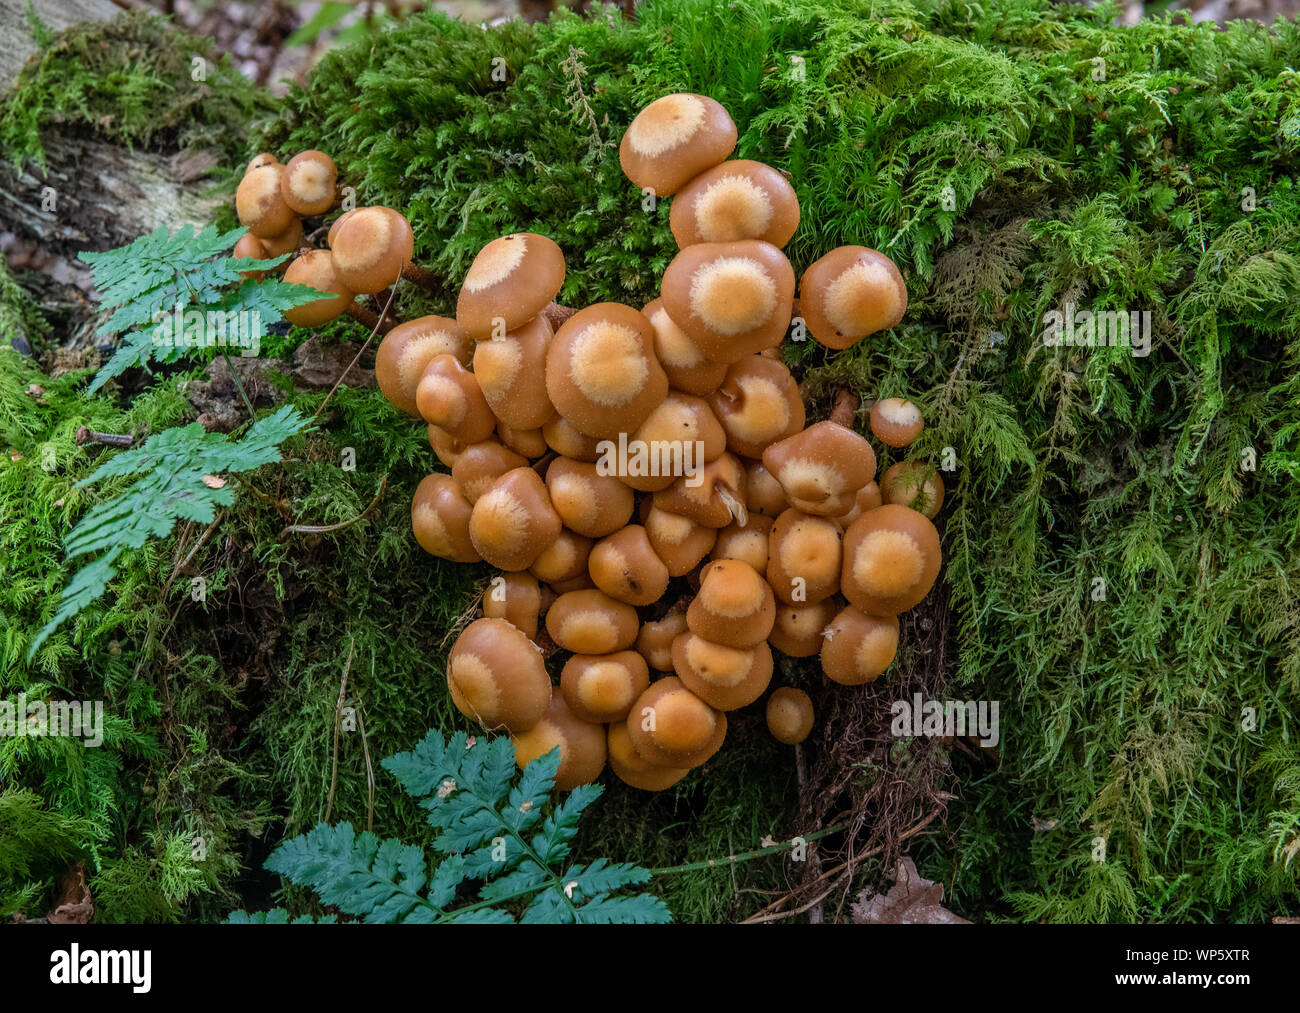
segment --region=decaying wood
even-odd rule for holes
[[[26,13],[27,0],[0,0],[0,88],[7,88],[14,80],[24,64],[37,50]],[[109,20],[123,9],[111,0],[31,0],[33,10],[38,18],[53,31],[60,31],[80,22]]]

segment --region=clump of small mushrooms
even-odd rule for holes
[[[923,601],[942,564],[935,517],[944,493],[935,469],[921,461],[899,461],[879,476],[873,443],[854,429],[858,400],[842,394],[830,419],[810,423],[799,387],[777,350],[794,323],[827,348],[841,350],[899,323],[908,302],[903,278],[891,259],[866,247],[842,246],[813,263],[799,281],[782,248],[799,226],[799,202],[785,174],[756,161],[730,159],[739,134],[727,111],[707,96],[674,93],[651,103],[630,124],[618,152],[625,174],[636,187],[673,200],[669,222],[680,249],[663,274],[660,296],[642,308],[604,302],[574,311],[556,305],[566,273],[563,251],[546,236],[522,231],[495,239],[480,250],[464,277],[454,317],[426,316],[391,329],[377,348],[376,381],[393,406],[424,421],[430,446],[448,471],[424,478],[412,500],[412,528],[421,548],[446,560],[487,563],[498,571],[482,595],[481,612],[456,639],[445,670],[452,701],[473,722],[512,735],[519,765],[558,746],[562,789],[592,781],[608,764],[622,781],[648,791],[667,789],[722,748],[731,711],[760,704],[775,739],[797,745],[815,726],[814,700],[799,687],[772,687],[775,651],[792,658],[818,657],[826,679],[847,686],[868,685],[888,669],[898,652],[899,615]],[[387,208],[362,208],[343,215],[330,231],[329,250],[306,253],[296,263],[309,284],[336,295],[310,317],[324,320],[395,280],[410,261],[413,239],[405,219]],[[292,164],[262,166],[249,196],[271,194],[258,228],[278,236],[299,207],[317,208],[330,174],[305,168],[300,205],[287,199]],[[869,430],[891,453],[911,446],[925,425],[917,405],[896,396],[873,403]]]

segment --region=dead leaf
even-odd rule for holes
[[[51,924],[88,924],[94,912],[94,905],[84,875],[84,864],[78,863],[67,871],[62,881],[59,896],[55,907],[46,920]]]
[[[942,907],[943,885],[922,878],[910,856],[900,860],[894,874],[895,885],[885,894],[862,891],[850,910],[854,924],[972,924],[967,920]]]
[[[203,483],[208,487],[212,489],[221,489],[227,484],[227,480],[211,475],[204,475],[202,479]]]

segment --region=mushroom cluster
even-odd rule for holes
[[[565,278],[564,254],[551,239],[530,232],[505,235],[484,246],[467,270],[453,317],[424,317],[395,327],[376,352],[376,381],[393,406],[424,421],[430,446],[448,471],[423,479],[411,504],[412,529],[420,546],[437,557],[495,567],[477,617],[457,637],[445,673],[454,706],[483,727],[511,734],[519,764],[559,746],[558,787],[569,788],[596,779],[607,764],[621,780],[650,792],[667,788],[715,754],[725,739],[729,713],[767,695],[774,673],[773,649],[795,659],[818,656],[827,679],[854,687],[875,681],[895,659],[901,614],[925,598],[940,570],[939,536],[931,520],[942,501],[942,485],[926,464],[894,465],[877,481],[874,447],[853,428],[855,407],[809,426],[799,386],[775,349],[799,319],[822,345],[839,350],[899,322],[908,302],[903,279],[889,257],[864,247],[841,247],[810,266],[799,283],[783,249],[800,222],[796,192],[782,173],[756,161],[730,159],[738,133],[726,109],[705,96],[675,93],[650,104],[630,124],[618,153],[627,178],[647,192],[674,197],[669,222],[680,249],[663,274],[660,296],[642,308],[603,302],[573,312],[555,304]],[[767,696],[766,717],[771,734],[783,743],[800,743],[814,725],[813,701],[803,690],[782,686]],[[891,449],[910,447],[925,425],[915,404],[895,398],[874,403],[870,431]],[[346,291],[371,291],[358,281],[361,270],[331,239],[333,263]],[[396,278],[398,256],[364,284]],[[358,210],[334,226],[341,231],[357,221]]]

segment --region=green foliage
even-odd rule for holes
[[[123,551],[142,548],[149,539],[168,536],[179,519],[207,525],[215,520],[217,508],[232,505],[235,491],[221,473],[240,474],[281,459],[278,445],[307,428],[310,422],[287,406],[256,422],[238,442],[220,433],[207,433],[199,423],[173,428],[149,438],[142,446],[112,457],[77,485],[84,486],[108,479],[139,476],[125,491],[89,510],[65,541],[67,559],[96,554],[94,560],[83,566],[65,589],[53,617],[36,636],[28,651],[28,661],[55,628],[81,611],[104,592],[117,572],[114,563]]]
[[[431,848],[441,856],[431,870],[422,849],[364,832],[358,835],[349,822],[334,827],[322,822],[304,836],[284,842],[267,861],[267,868],[315,891],[323,904],[369,923],[514,923],[510,905],[520,909],[520,923],[659,923],[670,921],[668,910],[659,899],[644,894],[615,895],[651,877],[645,868],[598,859],[589,863],[566,864],[582,812],[603,792],[599,785],[579,785],[560,804],[548,804],[560,758],[558,748],[529,762],[517,778],[513,743],[504,736],[485,742],[457,733],[448,740],[434,729],[411,752],[391,756],[382,764],[419,803],[436,834]],[[263,914],[234,913],[231,922],[283,922],[289,917],[285,910]],[[456,905],[457,896],[480,880],[477,901]]]
[[[58,863],[76,857],[81,851],[80,842],[89,830],[85,821],[48,809],[40,797],[30,790],[7,788],[0,792],[0,917],[6,918],[30,905],[43,892],[39,881],[59,870]]]

